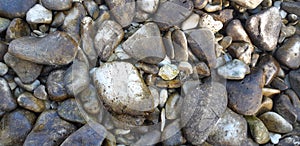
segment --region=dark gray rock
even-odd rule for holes
[[[106,4],[107,4],[114,19],[123,27],[125,27],[131,24],[135,15],[135,1],[133,0],[105,0]]]
[[[183,134],[181,130],[180,120],[178,119],[177,119],[165,127],[163,133],[162,131],[161,140],[162,140],[164,145],[167,146],[181,145],[185,143],[186,141],[186,140],[183,136]]]
[[[64,119],[71,122],[82,123],[82,124],[86,123],[85,118],[84,120],[83,116],[82,116],[75,99],[73,98],[63,101],[60,105],[59,104],[57,111],[59,116]]]
[[[29,92],[25,92],[21,94],[18,97],[17,101],[20,106],[31,111],[36,112],[43,112],[45,109],[45,105],[44,101],[41,100],[35,97],[30,93]]]
[[[23,20],[20,18],[15,18],[15,20],[14,18],[8,27],[6,31],[6,40],[10,42],[11,41],[14,39],[15,39],[25,36],[29,36],[30,34],[30,28],[28,24]]]
[[[71,8],[72,6],[72,2],[74,1],[70,0],[54,0],[56,1],[50,0],[41,0],[41,4],[48,9],[53,10],[61,11],[63,10],[67,10]]]
[[[67,89],[66,91],[65,84],[64,80],[65,70],[57,70],[50,73],[47,79],[47,83],[46,84],[47,90],[51,100],[57,101],[61,101],[67,98],[68,98]]]
[[[3,0],[1,1],[0,2],[0,17],[6,17],[11,19],[17,17],[23,17],[25,16],[27,11],[35,4],[37,0],[11,0],[9,1]]]
[[[279,63],[270,55],[265,55],[261,56],[261,59],[258,65],[259,67],[259,68],[263,69],[264,72],[266,85],[269,85],[272,81],[277,75],[279,71],[280,67]]]
[[[300,37],[296,35],[296,36],[293,37],[288,39],[280,48],[278,48],[275,54],[276,59],[282,64],[292,69],[297,69],[300,65]]]
[[[16,100],[14,99],[9,86],[7,82],[4,78],[0,78],[0,94],[2,97],[0,99],[0,111],[7,112],[14,110],[17,106]]]
[[[300,16],[300,12],[299,11],[300,7],[300,3],[299,1],[293,2],[286,1],[281,3],[281,8],[289,13],[292,13],[298,15],[298,17]]]

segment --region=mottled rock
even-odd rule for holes
[[[83,5],[84,5],[88,13],[94,20],[97,19],[100,14],[100,10],[98,6],[95,1],[91,0],[85,0],[84,2],[83,0]]]
[[[278,114],[274,112],[267,112],[258,117],[263,121],[263,122],[268,129],[270,131],[280,133],[287,133],[292,131],[293,130],[293,126],[288,122],[281,116]]]
[[[49,110],[42,113],[41,113],[36,122],[32,130],[27,137],[23,145],[25,146],[38,145],[58,145],[62,143],[65,138],[76,130],[76,127],[72,124],[61,119],[55,110]]]
[[[40,74],[42,70],[43,66],[29,61],[23,60],[11,55],[10,53],[6,53],[4,57],[4,60],[7,65],[13,69],[15,73],[16,73],[23,83],[30,83],[37,79],[37,78]]]
[[[281,8],[286,11],[290,13],[296,14],[296,15],[300,16],[300,12],[299,11],[300,7],[300,3],[299,1],[293,2],[286,1],[281,3]]]
[[[15,77],[14,80],[15,83],[20,87],[30,92],[31,92],[40,85],[40,81],[38,80],[33,81],[32,83],[28,84],[23,83],[19,77]]]
[[[53,10],[61,11],[62,10],[67,10],[71,8],[72,6],[72,0],[56,0],[55,2],[51,0],[41,0],[41,4],[48,9]]]
[[[64,80],[65,70],[57,70],[50,73],[47,79],[47,83],[46,84],[47,90],[51,100],[57,101],[61,101],[67,98],[68,97],[66,87],[65,89],[65,84]]]
[[[254,9],[264,0],[230,0],[232,1],[243,7],[247,8],[248,9]]]
[[[115,49],[119,44],[123,38],[124,36],[124,32],[122,28],[119,24],[114,21],[110,20],[105,20],[100,26],[96,34],[94,41],[95,48],[97,53],[101,60],[106,61],[107,61],[110,56],[111,56]]]
[[[177,119],[165,127],[164,130],[161,135],[161,140],[162,140],[164,145],[167,146],[181,145],[185,143],[186,141],[181,130],[180,120],[178,119]]]
[[[210,76],[210,70],[208,66],[207,67],[206,63],[202,62],[197,63],[194,67],[194,70],[198,75],[203,76]]]
[[[296,92],[299,97],[300,95],[300,75],[299,77],[300,73],[300,70],[298,69],[299,70],[294,70],[289,73],[289,79],[292,89]]]
[[[11,22],[9,19],[3,18],[0,17],[0,33],[1,33],[6,30]]]
[[[2,0],[4,1],[0,1],[0,17],[6,17],[11,19],[14,18],[19,17],[23,17],[25,16],[27,11],[36,3],[36,0],[25,0],[27,1],[21,0],[14,0],[6,1]]]
[[[245,115],[252,115],[256,113],[261,105],[262,97],[262,86],[263,88],[265,82],[264,79],[263,71],[260,69],[255,69],[250,72],[252,73],[248,75],[241,81],[228,81],[227,83],[228,99],[229,103],[228,105],[231,109],[240,114]]]
[[[274,99],[274,108],[273,108],[275,112],[276,112],[286,119],[288,122],[292,123],[296,122],[297,118],[297,114],[295,109],[294,108],[293,104],[290,99],[289,96],[283,94],[279,96]]]
[[[5,75],[8,71],[8,66],[5,64],[1,62],[0,63],[0,76],[1,76]]]
[[[154,13],[155,13],[159,5],[159,0],[138,0],[137,3],[138,8],[143,11],[147,13],[153,14]]]
[[[98,98],[95,87],[94,86],[90,84],[87,88],[77,95],[76,97],[80,103],[81,107],[82,105],[83,110],[89,114],[95,115],[100,113],[101,112],[102,104],[98,99]]]
[[[193,90],[188,94],[186,96],[182,106],[181,117],[181,126],[185,128],[183,128],[184,135],[188,142],[192,143],[194,145],[198,145],[202,143],[207,139],[209,135],[213,130],[219,119],[222,116],[226,109],[227,101],[227,97],[226,88],[221,84],[217,82],[207,82]]]
[[[158,26],[154,23],[148,23],[144,25],[139,29],[122,44],[123,49],[126,53],[139,61],[141,61],[152,64],[156,64],[160,62],[164,59],[166,54],[164,46]]]
[[[131,24],[135,15],[135,1],[133,0],[105,0],[105,1],[108,6],[110,10],[110,12],[113,16],[116,21],[123,27],[125,27]]]
[[[136,67],[144,71],[145,73],[156,74],[159,72],[159,67],[155,65],[148,64],[140,62],[136,63],[138,64],[135,64]]]
[[[297,69],[300,65],[300,38],[299,36],[295,36],[291,38],[290,38],[285,42],[284,43],[280,48],[278,48],[275,54],[276,59],[282,64],[292,69]]]
[[[20,106],[31,111],[36,112],[43,112],[45,109],[45,103],[41,100],[35,97],[30,93],[29,92],[25,92],[18,96],[18,97],[17,101]]]
[[[57,31],[42,38],[27,37],[23,37],[18,39],[16,39],[10,43],[8,50],[9,53],[14,56],[18,58],[36,63],[40,64],[53,65],[64,65],[70,63],[74,59],[78,49],[77,47],[78,47],[77,43],[67,34],[66,33]]]
[[[250,69],[248,65],[247,65],[243,62],[237,59],[234,59],[234,60],[226,64],[225,65],[218,68],[217,71],[219,75],[227,79],[235,80],[239,80],[244,78],[246,74],[248,74],[250,73]]]
[[[0,137],[1,145],[5,146],[12,145],[22,145],[26,138],[28,134],[31,130],[35,121],[36,117],[34,114],[34,113],[24,110],[16,110],[6,115],[1,119],[0,126]]]
[[[183,30],[185,30],[192,29],[197,27],[200,19],[200,16],[197,14],[194,13],[192,14],[183,22],[182,21],[181,28]]]
[[[81,123],[82,124],[86,123],[85,118],[84,120],[83,116],[82,116],[75,99],[73,98],[63,101],[60,105],[59,104],[57,111],[59,116],[64,119],[71,122]]]
[[[252,57],[251,56],[254,50],[254,48],[251,44],[247,43],[244,43],[240,42],[242,43],[236,42],[238,43],[233,43],[229,46],[228,50],[231,56],[235,58],[237,58],[242,61],[246,63],[246,64],[250,64],[252,60],[251,61]]]
[[[46,89],[44,85],[41,85],[37,87],[34,91],[34,96],[39,99],[43,100],[47,100],[48,98],[48,92],[47,94]]]
[[[171,64],[167,64],[163,66],[162,66],[159,71],[158,75],[164,79],[165,80],[171,80],[175,78],[179,73],[178,67],[175,65]]]
[[[254,116],[246,116],[246,119],[249,125],[252,136],[257,143],[259,144],[263,144],[267,143],[270,139],[269,133],[268,130],[262,121],[258,118]]]
[[[241,25],[241,21],[239,19],[235,19],[233,20],[228,24],[226,28],[226,32],[228,36],[231,36],[233,41],[239,41],[251,43],[250,38],[249,39],[248,35],[244,29],[242,23]]]
[[[264,84],[269,85],[272,81],[277,75],[279,71],[280,66],[278,62],[270,55],[265,55],[261,56],[261,59],[258,65],[259,67],[259,68],[263,69],[265,75],[266,83]]]
[[[179,30],[176,30],[172,32],[172,39],[174,50],[174,59],[179,62],[182,61],[188,61],[188,46],[186,37],[183,31]]]
[[[7,82],[4,78],[0,78],[0,92],[2,96],[2,98],[0,98],[0,111],[7,112],[14,110],[17,106],[16,100],[14,99],[9,86]]]
[[[284,138],[281,139],[277,145],[278,146],[283,146],[292,145],[290,146],[295,145],[299,145],[300,141],[300,137],[296,135],[291,135],[293,136],[288,136]]]
[[[11,40],[19,38],[25,36],[29,36],[30,34],[30,28],[28,24],[20,18],[16,18],[12,20],[6,31],[6,35],[5,37],[7,41],[11,41]]]
[[[215,33],[222,29],[223,25],[221,21],[218,21],[214,20],[214,19],[211,15],[204,13],[206,14],[201,15],[199,22],[199,27],[203,28],[207,28],[213,32],[214,33]]]
[[[281,17],[280,17],[278,9],[274,7],[270,8],[252,16],[248,19],[247,20],[246,25],[246,29],[253,43],[258,47],[263,50],[267,51],[271,51],[275,49],[278,39],[280,31],[281,25]]]
[[[28,23],[39,24],[39,23],[50,24],[52,20],[52,12],[41,5],[39,4],[34,5],[31,9],[30,8],[26,15],[26,20]]]

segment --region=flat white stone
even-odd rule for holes
[[[171,64],[167,64],[163,66],[162,66],[159,71],[158,75],[165,80],[171,80],[175,78],[179,73],[179,71],[176,65]]]
[[[30,23],[41,23],[50,24],[52,21],[52,12],[41,5],[39,4],[37,4],[30,9],[29,10],[26,15],[26,21]]]

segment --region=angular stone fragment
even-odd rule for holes
[[[241,41],[251,43],[250,39],[247,34],[242,25],[239,19],[235,19],[233,20],[227,25],[226,30],[227,35],[231,36],[233,41]]]
[[[109,8],[111,13],[116,21],[123,27],[130,25],[135,15],[135,1],[133,0],[105,0],[105,1]]]
[[[41,4],[48,9],[53,10],[61,11],[64,10],[70,9],[72,6],[72,0],[54,0],[56,1],[50,0],[41,0]]]
[[[177,30],[176,30],[172,32],[172,40],[174,48],[174,59],[179,62],[182,61],[188,61],[188,46],[186,37],[183,31]]]
[[[279,63],[270,55],[263,55],[265,56],[261,56],[261,59],[258,65],[259,67],[263,69],[265,75],[266,83],[264,84],[269,85],[272,81],[277,75],[279,71],[280,67]]]
[[[251,56],[254,50],[254,48],[251,44],[247,43],[237,42],[235,44],[235,42],[231,44],[228,49],[229,53],[235,58],[237,58],[242,61],[246,63],[246,64],[250,64],[252,60],[251,61],[252,57]]]
[[[14,18],[19,17],[23,17],[25,16],[27,11],[38,1],[36,0],[12,0],[8,1],[2,0],[0,2],[0,17],[6,17],[11,19]]]
[[[290,38],[285,42],[284,43],[280,48],[278,48],[275,54],[276,59],[282,64],[292,69],[296,69],[299,68],[300,64],[300,37],[298,36],[293,36],[295,37]]]

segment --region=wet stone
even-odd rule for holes
[[[25,0],[27,1],[21,0],[12,0],[8,2],[6,1],[0,1],[0,17],[6,17],[11,19],[17,17],[23,17],[25,16],[27,11],[38,1],[34,0]]]
[[[219,75],[227,79],[235,80],[239,80],[244,78],[246,74],[248,74],[250,73],[250,69],[248,65],[247,65],[243,62],[239,60],[235,59],[234,60],[226,64],[225,65],[218,68],[217,71]]]
[[[14,110],[17,106],[16,100],[14,99],[9,86],[7,82],[4,78],[0,78],[0,92],[2,96],[2,98],[0,98],[0,111],[7,112]]]
[[[270,139],[269,133],[268,130],[262,121],[258,118],[254,116],[246,116],[247,123],[249,124],[250,129],[252,136],[257,143],[259,144],[263,144],[267,143]]]
[[[133,0],[105,0],[105,1],[109,8],[111,13],[112,14],[114,19],[123,27],[125,27],[131,24],[135,15],[135,1]]]
[[[9,25],[11,21],[9,19],[3,18],[0,17],[0,33],[1,33],[8,28]]]
[[[20,95],[19,96],[17,100],[18,104],[22,107],[31,111],[36,112],[41,112],[45,110],[45,103],[41,100],[35,97],[30,93],[29,92],[25,92]]]
[[[11,40],[25,36],[29,36],[30,34],[30,28],[28,24],[23,20],[20,18],[16,18],[12,20],[6,31],[6,35],[5,37],[7,41],[11,41]]]
[[[67,98],[68,97],[67,92],[65,86],[64,80],[65,70],[57,70],[50,73],[47,79],[47,81],[46,85],[49,96],[51,100],[57,101],[61,101]]]
[[[29,10],[26,15],[26,20],[28,23],[32,23],[36,24],[41,23],[50,24],[52,20],[52,12],[41,5],[39,4],[37,4],[30,9]]]
[[[82,124],[86,123],[85,118],[84,120],[83,116],[82,116],[75,99],[73,98],[63,101],[60,105],[59,105],[57,110],[58,114],[61,118],[71,122],[81,123]]]
[[[57,0],[54,2],[51,0],[41,0],[41,4],[48,9],[52,10],[56,10],[58,11],[70,9],[72,6],[72,0]]]
[[[293,126],[288,122],[281,116],[278,114],[274,112],[267,112],[258,117],[263,121],[263,122],[268,129],[270,131],[278,133],[287,133],[292,131],[293,130]]]
[[[299,36],[295,36],[291,38],[290,38],[285,42],[284,43],[280,48],[278,48],[275,54],[276,59],[282,64],[292,69],[297,69],[300,65],[300,38]]]

